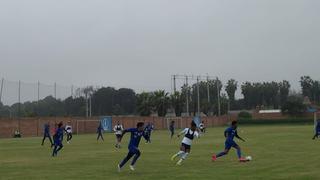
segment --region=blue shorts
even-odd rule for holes
[[[225,149],[226,149],[230,150],[233,146],[234,148],[238,147],[238,144],[236,142],[232,141],[226,141],[225,144]]]
[[[56,146],[63,146],[61,141],[55,141],[54,144]]]

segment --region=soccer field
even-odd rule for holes
[[[211,162],[211,155],[224,149],[224,141],[223,132],[225,127],[211,128],[204,136],[194,141],[190,155],[183,165],[178,167],[169,158],[178,151],[181,139],[175,138],[171,142],[168,131],[154,131],[152,138],[152,144],[146,144],[141,140],[140,149],[142,154],[137,163],[135,172],[130,171],[127,164],[121,173],[117,173],[117,164],[127,155],[127,145],[129,134],[125,136],[122,149],[118,150],[114,148],[115,138],[113,134],[105,134],[105,142],[96,142],[96,135],[75,135],[71,144],[64,143],[64,148],[55,159],[51,157],[51,149],[48,143],[44,146],[40,146],[41,138],[9,139],[0,139],[0,179],[25,179],[30,180],[37,179],[41,180],[48,179],[131,179],[147,180],[154,179],[177,179],[181,180],[210,179],[220,180],[225,179],[293,179],[320,179],[320,141],[311,141],[313,126],[244,126],[240,126],[238,132],[247,142],[239,142],[244,155],[249,155],[253,157],[253,161],[246,163],[238,163],[235,150],[231,150],[229,154],[215,162]]]

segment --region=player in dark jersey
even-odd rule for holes
[[[232,121],[232,123],[230,127],[225,130],[224,135],[226,138],[225,144],[225,148],[223,152],[220,152],[220,153],[216,155],[214,154],[212,157],[212,161],[216,161],[217,159],[218,158],[228,154],[229,151],[232,147],[236,149],[237,151],[237,155],[240,162],[246,162],[247,160],[241,156],[241,150],[239,145],[234,141],[234,137],[235,137],[245,142],[245,140],[240,137],[237,132],[237,121]]]
[[[97,135],[98,133],[97,140],[97,141],[101,138],[104,142],[103,134],[103,130],[104,130],[102,125],[100,122],[99,125],[97,129]]]
[[[320,119],[318,119],[317,122],[315,130],[315,134],[313,138],[311,139],[315,140],[315,138],[319,138],[320,132]]]
[[[171,135],[171,140],[173,138],[175,131],[175,121],[171,121],[169,128]]]
[[[141,153],[138,148],[142,135],[147,141],[147,138],[144,133],[144,124],[143,122],[139,122],[137,125],[137,128],[133,128],[124,130],[122,134],[122,137],[125,133],[129,132],[131,133],[130,142],[128,146],[128,149],[129,151],[127,155],[118,166],[118,171],[120,172],[123,166],[133,157],[134,157],[130,165],[130,169],[133,171],[135,170],[134,166],[139,157],[140,157]]]
[[[57,154],[63,147],[63,143],[62,145],[63,139],[64,130],[63,127],[63,123],[61,122],[59,123],[54,136],[54,147],[52,155],[53,157],[57,156]]]
[[[50,144],[52,148],[53,143],[50,133],[50,123],[49,122],[45,124],[44,125],[44,134],[42,142],[41,146],[42,145],[43,147],[45,139],[48,138],[51,144]]]

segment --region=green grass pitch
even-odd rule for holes
[[[211,162],[211,155],[224,149],[223,131],[225,127],[210,128],[206,134],[199,139],[195,139],[190,156],[179,168],[169,158],[178,151],[181,139],[174,138],[171,142],[168,131],[154,131],[152,138],[152,144],[145,144],[143,140],[139,146],[142,154],[137,163],[135,172],[130,171],[128,165],[124,167],[122,172],[118,174],[116,166],[123,159],[127,152],[127,145],[129,134],[125,136],[122,150],[114,149],[114,134],[105,134],[105,142],[96,142],[96,135],[83,135],[75,136],[71,144],[64,143],[65,147],[56,158],[52,158],[48,142],[44,147],[40,146],[41,138],[5,139],[0,139],[0,179],[46,180],[51,179],[78,179],[127,179],[133,180],[172,179],[186,180],[205,179],[215,179],[219,180],[228,179],[260,180],[265,179],[320,179],[320,140],[311,141],[313,126],[295,126],[286,125],[274,126],[240,126],[239,135],[246,139],[245,143],[239,142],[244,156],[249,155],[253,157],[253,161],[246,163],[238,163],[235,150],[231,150],[229,154],[215,162]]]

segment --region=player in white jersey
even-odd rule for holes
[[[67,143],[70,144],[70,142],[73,136],[72,135],[72,126],[69,124],[71,124],[70,120],[65,127],[65,131],[67,135]]]
[[[201,133],[205,133],[206,129],[204,122],[203,121],[199,124],[199,128]]]
[[[197,129],[197,125],[192,120],[191,127],[192,128],[185,128],[183,131],[178,134],[178,137],[180,137],[180,135],[184,134],[184,139],[183,137],[182,143],[180,149],[180,151],[176,154],[173,155],[171,159],[172,161],[176,160],[174,159],[179,156],[180,158],[180,159],[177,163],[177,165],[181,165],[182,163],[187,157],[190,152],[191,148],[192,142],[194,138],[195,137],[199,138],[199,134]]]
[[[117,148],[121,148],[121,144],[122,134],[124,129],[122,125],[118,122],[117,125],[115,125],[114,129],[113,129],[115,133],[116,137],[116,143],[115,147]]]

